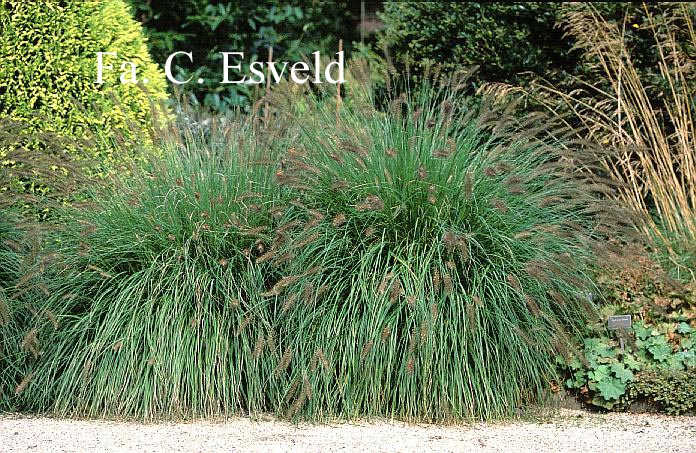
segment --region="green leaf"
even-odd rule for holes
[[[596,406],[605,408],[609,410],[613,409],[617,401],[609,401],[605,399],[600,396],[596,396],[592,399],[591,403]]]
[[[683,363],[683,357],[679,354],[672,354],[667,357],[665,364],[668,369],[678,370],[682,370],[684,368]]]
[[[641,366],[640,362],[635,359],[632,355],[624,355],[623,358],[623,362],[626,367],[631,370],[636,371],[640,370]]]
[[[587,382],[587,378],[584,371],[576,371],[573,375],[574,378],[573,385],[574,388],[579,388],[586,384]]]
[[[676,331],[681,334],[687,334],[692,333],[694,329],[688,324],[686,322],[682,322],[677,326]]]
[[[649,347],[648,346],[648,350],[652,355],[655,360],[661,362],[665,361],[669,357],[672,352],[672,348],[666,343],[658,342]]]
[[[607,358],[612,358],[616,357],[616,350],[607,344],[601,343],[598,346],[597,353],[600,357]]]
[[[565,362],[565,359],[561,359],[563,364],[564,362],[570,369],[574,371],[583,369],[584,367],[582,363],[577,357],[573,356],[569,361]]]
[[[603,380],[597,384],[597,388],[600,394],[604,399],[609,400],[617,400],[625,393],[626,389],[625,385],[620,381],[616,379],[607,378]]]
[[[686,351],[682,351],[675,354],[675,358],[681,362],[686,368],[696,367],[696,355],[693,350],[688,350]]]
[[[595,338],[589,338],[584,340],[585,350],[589,359],[595,358],[612,358],[616,356],[616,350],[610,346],[606,343],[599,339]]]
[[[641,340],[645,340],[650,337],[652,333],[652,329],[645,327],[642,322],[637,322],[633,324],[633,329],[637,337]]]
[[[590,370],[587,374],[590,379],[597,381],[601,381],[606,379],[610,377],[609,372],[610,374],[609,365],[600,365],[594,370]]]
[[[635,377],[633,373],[629,369],[625,368],[623,364],[617,363],[611,364],[611,370],[618,379],[620,379],[623,384],[625,384],[630,381],[632,381]]]

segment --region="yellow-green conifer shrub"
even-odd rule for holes
[[[85,0],[53,1],[0,0],[0,116],[9,115],[12,119],[28,121],[31,130],[38,133],[53,132],[63,136],[81,139],[91,131],[108,138],[119,132],[128,134],[134,124],[144,126],[151,120],[153,105],[166,98],[165,81],[162,72],[152,61],[147,50],[146,41],[140,25],[132,17],[128,6],[121,0]],[[125,60],[136,63],[138,79],[148,78],[148,84],[122,84],[119,80],[120,66]],[[117,52],[117,57],[105,57],[105,64],[113,64],[113,70],[104,70],[104,84],[95,84],[97,73],[97,52]],[[95,143],[88,152],[109,154],[108,147]]]

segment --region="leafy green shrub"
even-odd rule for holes
[[[633,324],[631,334],[627,336],[625,350],[621,352],[618,339],[609,336],[601,326],[595,326],[595,335],[584,339],[582,354],[574,356],[570,359],[558,358],[560,366],[567,367],[569,376],[565,382],[565,387],[576,392],[585,403],[611,410],[624,410],[636,401],[642,398],[655,402],[668,413],[682,412],[688,409],[688,396],[693,394],[693,390],[676,389],[671,385],[661,385],[668,381],[670,376],[679,376],[683,372],[691,375],[696,369],[696,350],[692,336],[694,329],[686,322],[659,324],[656,328],[639,321]],[[687,404],[687,408],[681,411],[679,404]]]
[[[515,80],[516,73],[528,70],[541,73],[554,65],[550,63],[563,57],[560,47],[562,32],[554,29],[558,7],[557,3],[523,3],[519,2],[503,3],[405,2],[385,2],[382,16],[385,26],[381,40],[397,58],[409,57],[415,70],[422,69],[425,64],[443,63],[450,70],[466,65],[480,65],[480,77],[488,81],[494,76],[510,81]]]
[[[180,80],[204,78],[204,84],[191,83],[181,87],[190,98],[206,106],[222,112],[232,107],[247,107],[260,94],[258,86],[229,84],[221,85],[222,60],[219,51],[233,51],[244,52],[245,59],[242,64],[242,72],[247,73],[250,62],[259,60],[266,61],[269,47],[274,47],[274,61],[300,61],[305,56],[311,59],[310,53],[319,50],[323,55],[330,56],[337,52],[338,40],[342,37],[346,49],[355,37],[357,19],[346,1],[331,2],[323,1],[297,2],[293,4],[276,0],[268,0],[253,2],[240,2],[199,0],[180,2],[161,0],[128,0],[133,7],[135,17],[143,23],[155,61],[163,64],[169,55],[176,51],[193,51],[194,60],[193,64],[184,57],[177,59],[172,67],[175,76]]]
[[[12,119],[25,121],[40,143],[41,133],[52,132],[78,139],[82,138],[91,131],[109,137],[130,131],[130,123],[146,125],[151,117],[151,102],[166,98],[164,77],[149,57],[144,36],[138,23],[131,18],[129,9],[122,0],[53,2],[30,2],[14,0],[1,0],[0,5],[0,115],[9,115]],[[121,84],[118,79],[120,61],[131,61],[137,63],[139,80],[148,78],[147,93],[137,84]],[[96,52],[118,52],[118,60],[111,62],[116,70],[111,76],[105,71],[105,84],[96,85]],[[107,147],[95,145],[95,151],[108,153]]]
[[[669,370],[660,372],[654,371],[648,371],[637,374],[636,379],[629,388],[629,397],[634,400],[645,399],[658,405],[660,411],[674,416],[696,410],[696,374],[692,371],[681,371]]]
[[[279,182],[289,187],[297,198],[286,211],[277,231],[284,239],[271,254],[283,261],[284,278],[266,294],[280,309],[276,327],[293,362],[279,377],[286,399],[282,413],[292,416],[390,416],[409,419],[454,420],[473,417],[490,418],[514,414],[522,404],[539,400],[554,374],[553,352],[565,348],[569,332],[582,332],[594,310],[584,295],[590,282],[583,269],[593,256],[591,228],[602,221],[587,211],[598,200],[593,190],[602,190],[558,159],[567,151],[576,159],[592,158],[590,151],[568,143],[572,152],[544,133],[548,130],[533,118],[526,118],[528,130],[505,113],[486,105],[469,109],[463,98],[451,88],[427,88],[395,97],[386,112],[368,110],[356,103],[343,105],[336,119],[335,106],[318,100],[301,116],[302,134],[293,140],[278,172]]]

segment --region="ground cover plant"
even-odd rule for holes
[[[696,389],[691,381],[696,365],[693,336],[696,304],[696,286],[693,282],[686,285],[668,275],[656,260],[649,258],[641,246],[623,248],[619,255],[610,254],[602,264],[604,270],[596,279],[605,303],[601,310],[603,316],[579,342],[583,352],[569,360],[559,357],[559,364],[567,374],[563,385],[590,407],[612,410],[633,410],[637,407],[674,414],[686,413],[693,410],[696,399]],[[632,314],[633,320],[632,329],[623,333],[625,349],[621,351],[618,333],[606,330],[606,315]]]
[[[610,410],[625,410],[637,401],[650,403],[656,409],[672,414],[678,414],[693,410],[696,402],[696,391],[689,381],[688,375],[693,375],[696,365],[696,358],[692,335],[694,330],[685,320],[679,322],[646,324],[642,321],[635,322],[630,332],[625,333],[625,349],[621,351],[617,335],[607,332],[602,322],[592,327],[594,332],[583,340],[583,354],[568,361],[559,358],[559,363],[568,367],[569,376],[564,383],[565,387],[577,393],[581,400],[589,405]],[[613,314],[619,312],[613,307],[608,307],[603,312]],[[661,385],[672,380],[676,385]]]

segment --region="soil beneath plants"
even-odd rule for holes
[[[27,451],[188,451],[368,451],[372,452],[405,451],[571,451],[692,452],[696,443],[696,416],[671,417],[658,415],[618,413],[601,414],[575,410],[561,409],[514,422],[482,423],[454,426],[415,424],[388,421],[295,425],[268,417],[258,419],[240,418],[179,423],[159,423],[147,424],[117,421],[58,419],[12,414],[0,415],[0,452]]]

